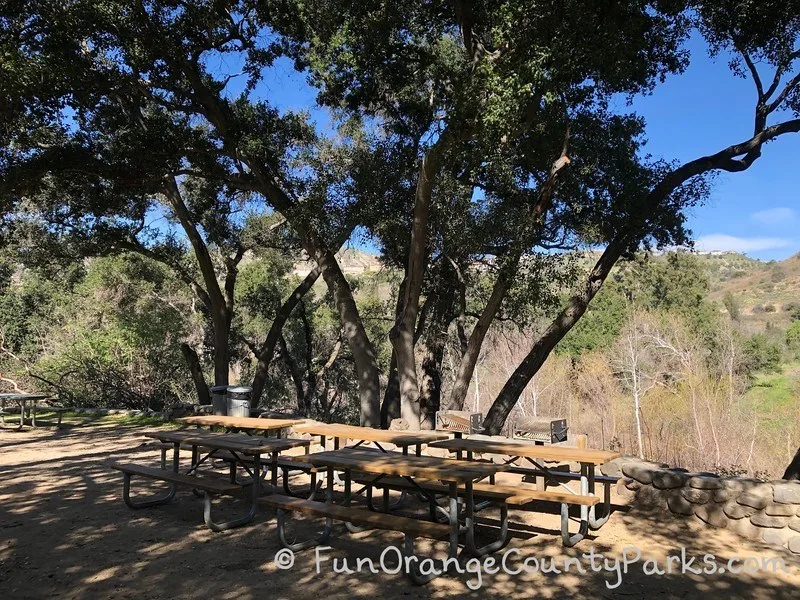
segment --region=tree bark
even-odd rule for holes
[[[185,343],[181,343],[180,348],[185,361],[189,369],[198,397],[198,401],[200,405],[207,405],[211,404],[210,392],[207,384],[204,378],[199,358],[195,350]]]
[[[422,383],[420,393],[420,408],[421,416],[420,429],[433,429],[435,425],[435,413],[440,410],[442,381],[442,364],[444,355],[445,339],[440,335],[435,335],[432,340],[428,343],[425,356],[422,363]]]
[[[799,447],[792,461],[787,468],[782,477],[782,479],[789,480],[800,480],[800,449]]]
[[[400,418],[400,403],[399,382],[397,368],[396,354],[393,350],[391,355],[390,366],[387,384],[384,394],[384,398],[381,407],[381,428],[388,429],[392,420]]]
[[[392,348],[387,385],[384,394],[384,398],[381,407],[381,428],[388,429],[392,420],[400,418],[401,407],[400,403],[399,380],[397,368],[397,359],[395,350]],[[395,323],[400,321],[403,309],[403,304],[405,300],[405,291],[407,283],[407,277],[405,274],[398,287],[397,299],[395,309]]]
[[[280,333],[278,342],[280,350],[280,357],[284,362],[288,370],[295,387],[296,395],[296,404],[298,413],[302,416],[307,416],[305,397],[305,383],[302,370],[295,359],[290,352],[284,336]]]
[[[339,314],[344,336],[347,341],[354,359],[358,381],[361,426],[379,428],[380,424],[380,374],[374,350],[366,332],[350,287],[332,251],[309,243],[309,247],[315,248],[314,258],[321,269],[323,278],[333,294]]]
[[[595,265],[581,290],[570,298],[566,306],[536,342],[531,350],[507,381],[490,408],[484,422],[486,433],[490,435],[498,435],[515,404],[530,381],[540,368],[554,347],[574,325],[586,311],[589,303],[599,290],[612,268],[626,248],[625,237],[611,242]]]
[[[422,158],[416,186],[411,236],[402,311],[389,336],[395,356],[399,385],[401,416],[408,424],[411,430],[418,430],[420,425],[419,384],[417,378],[415,355],[415,333],[418,314],[420,297],[426,264],[429,214],[434,180],[438,171],[440,159],[444,146],[441,136],[436,145]]]
[[[200,270],[209,300],[209,307],[214,345],[214,377],[215,385],[227,385],[229,381],[229,345],[232,311],[232,293],[228,299],[221,289],[208,248],[191,217],[174,177],[169,177],[165,179],[164,193],[169,205],[183,228],[191,245]],[[232,274],[234,280],[229,285],[235,284],[235,273],[229,273],[229,281]]]
[[[255,373],[252,382],[252,398],[253,406],[257,406],[263,393],[264,386],[266,382],[270,364],[274,355],[276,345],[284,326],[297,306],[306,294],[313,286],[321,273],[319,266],[315,266],[289,296],[281,306],[272,322],[265,341],[259,352]]]

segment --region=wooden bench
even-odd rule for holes
[[[535,501],[546,501],[576,505],[593,506],[601,501],[601,498],[593,496],[582,496],[565,492],[543,491],[513,486],[482,483],[474,483],[473,488],[473,495],[480,498],[484,498],[514,506],[522,506]],[[397,490],[413,491],[418,488],[404,478],[390,477],[384,477],[371,485],[380,489],[385,488]],[[448,486],[435,482],[426,482],[419,485],[422,489],[435,494],[448,494]],[[371,484],[371,479],[364,477],[358,477],[353,480],[364,485]],[[465,489],[460,487],[458,491],[460,496],[465,495]]]
[[[441,540],[452,536],[453,531],[449,525],[400,516],[374,512],[364,509],[280,495],[272,495],[259,499],[260,503],[275,508],[277,512],[277,531],[281,544],[294,552],[325,543],[332,533],[334,520],[355,525],[377,529],[402,532],[404,536],[404,546],[401,552],[405,566],[409,563],[404,557],[411,557],[415,559],[411,564],[411,568],[404,569],[411,582],[419,584],[427,583],[433,578],[430,574],[421,575],[413,564],[419,561],[414,553],[414,538],[424,538]],[[288,543],[285,530],[286,514],[294,512],[326,518],[326,525],[323,531],[310,540]]]
[[[363,508],[343,506],[317,501],[303,499],[282,495],[270,495],[259,499],[260,503],[287,512],[297,512],[308,515],[324,517],[343,522],[347,522],[376,529],[400,531],[416,537],[421,537],[433,539],[446,539],[450,533],[449,525],[389,514],[373,512]]]
[[[512,506],[524,506],[536,501],[559,503],[561,507],[561,531],[563,544],[569,548],[582,540],[588,531],[590,520],[589,510],[603,501],[600,497],[574,494],[566,492],[550,491],[531,489],[514,486],[483,483],[473,483],[473,497],[485,499],[489,503],[499,504],[501,511],[501,523],[507,523],[507,507]],[[387,490],[411,491],[418,490],[417,486],[400,477],[385,477],[375,481],[367,477],[359,477],[354,480],[361,484]],[[581,506],[581,518],[579,531],[573,535],[569,533],[569,506]],[[432,481],[427,481],[417,485],[423,490],[432,494],[448,494],[448,486]],[[435,519],[438,506],[433,500],[429,500],[431,515]],[[466,488],[459,486],[458,491],[459,496],[466,496]],[[371,508],[373,502],[370,490],[367,496]],[[388,508],[388,499],[384,495],[384,509]],[[505,532],[502,532],[501,539],[505,539]]]
[[[204,519],[207,526],[214,531],[222,531],[249,522],[255,516],[256,504],[254,501],[250,510],[245,516],[223,523],[215,523],[211,517],[211,505],[212,497],[218,495],[225,495],[234,496],[241,495],[243,487],[218,478],[199,477],[195,475],[188,475],[161,468],[156,468],[130,463],[124,464],[115,463],[110,466],[124,474],[123,491],[123,500],[131,509],[139,509],[164,504],[172,500],[179,486],[202,492],[204,499]],[[135,501],[130,498],[130,480],[134,476],[166,482],[170,484],[169,490],[165,496],[143,501]]]

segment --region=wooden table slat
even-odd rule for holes
[[[450,435],[442,432],[422,431],[401,431],[385,430],[341,424],[328,424],[306,423],[295,428],[296,432],[332,437],[382,443],[390,443],[401,447],[419,444],[428,444],[435,441],[449,439]]]
[[[431,447],[446,449],[452,451],[463,451],[535,458],[545,460],[558,460],[597,464],[602,464],[620,456],[620,452],[549,445],[539,445],[521,442],[503,442],[499,441],[467,438],[468,439],[454,439],[432,443]]]
[[[252,442],[248,440],[242,440],[223,434],[215,434],[204,432],[193,433],[186,431],[156,431],[143,434],[147,437],[158,439],[163,442],[179,443],[237,452],[248,455],[274,452],[307,445],[311,442],[307,440],[293,439],[282,439],[252,438]]]
[[[287,419],[240,417],[208,415],[178,418],[176,421],[189,425],[208,426],[215,426],[240,429],[244,429],[256,431],[268,431],[280,429],[304,423],[304,419]]]
[[[394,452],[380,453],[367,451],[361,452],[349,448],[307,455],[304,460],[317,467],[332,467],[337,469],[358,471],[378,475],[389,475],[443,481],[462,482],[489,476],[505,469],[507,467],[490,463],[459,461],[452,459],[424,456],[409,456]]]

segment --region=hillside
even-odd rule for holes
[[[699,256],[707,266],[711,285],[710,300],[721,301],[728,292],[739,301],[743,314],[755,319],[776,322],[789,320],[789,310],[800,303],[800,253],[782,261],[761,262],[738,254],[727,254],[718,256],[704,255]]]

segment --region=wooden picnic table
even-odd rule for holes
[[[552,445],[539,445],[527,442],[489,440],[472,438],[463,438],[433,442],[430,447],[441,448],[456,452],[498,454],[520,457],[527,457],[545,460],[557,460],[567,462],[576,462],[596,465],[605,463],[620,456],[619,452]]]
[[[262,471],[262,455],[270,454],[272,466],[272,484],[276,486],[278,454],[283,450],[310,445],[309,440],[250,437],[246,439],[237,434],[224,434],[201,431],[162,431],[145,432],[145,436],[173,445],[172,469],[155,469],[139,465],[116,465],[125,475],[123,498],[131,508],[142,508],[168,502],[174,495],[177,484],[193,488],[196,494],[205,496],[204,517],[207,525],[215,532],[246,524],[254,518],[261,493]],[[251,477],[251,505],[247,514],[224,523],[214,523],[211,518],[211,493],[230,494],[243,488],[236,483],[236,466],[242,466]],[[171,485],[169,493],[162,498],[141,502],[132,501],[129,496],[130,479],[133,475],[168,481]],[[229,484],[218,480],[197,477],[197,470],[206,461],[220,451],[228,453],[232,458]],[[190,446],[192,450],[191,466],[185,473],[180,473],[180,448]]]
[[[276,431],[276,435],[280,438],[281,429],[304,423],[305,419],[286,419],[264,418],[238,417],[215,415],[202,415],[176,419],[176,421],[189,425],[194,425],[200,427],[222,427],[227,431],[238,430],[247,432],[264,431]]]
[[[551,445],[543,445],[527,442],[490,440],[477,438],[459,438],[432,443],[431,447],[446,449],[455,453],[459,460],[465,452],[468,460],[473,458],[474,453],[506,455],[510,457],[508,471],[513,473],[530,474],[550,478],[571,493],[577,493],[560,480],[569,474],[550,469],[539,462],[545,460],[580,463],[580,490],[577,494],[583,496],[594,496],[596,484],[595,467],[621,456],[618,452]],[[606,481],[602,517],[596,517],[595,506],[581,505],[581,524],[596,529],[600,528],[607,520],[610,513],[610,485]],[[535,468],[510,465],[513,461],[522,458]]]
[[[157,439],[163,443],[173,443],[173,471],[178,472],[180,446],[189,446],[192,450],[191,468],[186,472],[191,475],[202,463],[211,458],[220,451],[227,451],[234,460],[231,463],[231,483],[235,482],[236,467],[241,466],[255,479],[255,473],[260,471],[260,456],[266,454],[270,455],[271,459],[273,487],[277,485],[278,457],[281,451],[304,446],[307,454],[310,441],[301,439],[265,438],[232,434],[182,430],[176,431],[165,430],[144,433],[146,437]],[[246,460],[241,457],[247,456],[252,460]],[[255,468],[250,471],[251,461]],[[206,453],[201,457],[202,452]]]
[[[329,424],[305,423],[294,428],[299,433],[304,433],[319,436],[322,447],[326,450],[326,439],[330,437],[334,438],[334,450],[339,449],[339,440],[357,440],[356,447],[368,442],[374,443],[381,450],[381,443],[392,444],[401,448],[404,454],[408,453],[409,446],[415,446],[417,455],[421,454],[421,445],[430,444],[435,441],[446,440],[450,437],[447,433],[426,431],[399,431],[385,430],[341,424]]]
[[[348,447],[336,450],[310,454],[304,459],[315,466],[327,469],[328,496],[326,502],[333,503],[334,472],[338,471],[344,473],[344,506],[348,505],[354,495],[351,491],[354,472],[359,474],[359,478],[366,474],[374,477],[374,483],[387,476],[400,476],[412,483],[431,505],[431,516],[435,517],[438,513],[434,506],[447,515],[450,530],[449,541],[450,545],[449,556],[457,556],[460,527],[459,522],[459,495],[465,502],[465,526],[463,530],[466,534],[468,547],[477,553],[501,547],[507,532],[507,512],[504,504],[501,515],[501,533],[502,539],[481,549],[475,548],[474,535],[474,502],[473,485],[475,481],[486,478],[506,469],[506,465],[500,465],[489,462],[478,462],[428,456],[412,456],[396,452],[381,453],[365,449]],[[427,481],[440,481],[447,484],[448,510],[440,508],[435,496],[416,483],[417,479]],[[366,491],[368,504],[372,509],[372,485],[368,483],[355,496]],[[384,512],[388,508],[384,501]]]
[[[27,404],[32,402],[31,413],[31,425],[35,428],[35,406],[38,401],[49,398],[49,395],[45,394],[11,393],[2,393],[0,396],[0,414],[3,418],[4,424],[5,410],[5,405],[7,401],[16,402],[20,409],[20,416],[18,429],[22,429],[24,422]]]

